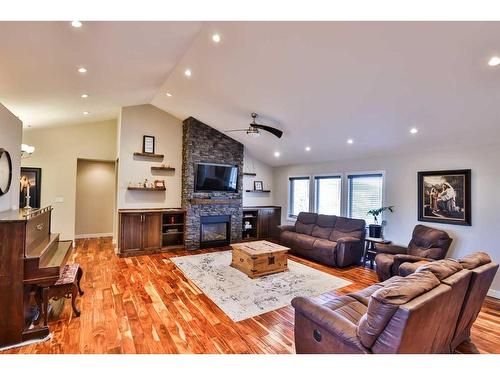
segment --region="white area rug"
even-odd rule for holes
[[[254,279],[250,278],[245,274],[230,266],[231,260],[231,251],[225,251],[205,254],[170,258],[184,274],[189,279],[200,289],[235,322],[250,318],[288,305],[295,296],[314,296],[349,285],[351,282],[331,275],[290,260],[288,262],[289,271]]]

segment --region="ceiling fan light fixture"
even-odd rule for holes
[[[251,127],[246,132],[246,134],[253,138],[256,138],[260,136],[261,135],[259,130]]]

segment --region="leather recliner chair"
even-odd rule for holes
[[[396,276],[382,283],[373,285],[361,291],[336,298],[325,303],[316,302],[325,299],[297,297],[291,301],[295,311],[295,340],[296,352],[300,354],[326,353],[333,354],[364,353],[448,353],[467,288],[472,272],[464,269],[457,261],[448,259],[436,264],[431,264],[406,277]]]
[[[379,280],[383,281],[399,274],[399,266],[403,263],[415,263],[424,260],[429,261],[443,259],[453,241],[445,231],[432,228],[422,225],[416,225],[413,231],[412,238],[408,247],[393,245],[376,244],[375,248],[378,254],[375,257],[376,269]],[[413,268],[415,269],[422,264],[418,264]]]
[[[280,226],[281,233],[280,238],[281,244],[290,248],[293,253],[309,258],[330,266],[345,267],[359,262],[363,253],[366,224],[364,220],[305,212],[301,212],[298,216],[295,225],[284,225]]]
[[[457,260],[463,268],[472,271],[471,278],[467,289],[451,344],[450,352],[454,352],[457,347],[464,341],[470,341],[470,334],[471,328],[479,313],[499,266],[498,264],[493,262],[488,254],[483,252],[474,252]],[[400,267],[400,274],[407,275],[413,273],[413,265],[423,262],[411,263],[413,264],[403,263]],[[418,270],[425,269],[427,265],[423,264]],[[438,264],[444,261],[434,261]]]

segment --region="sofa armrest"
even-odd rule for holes
[[[338,243],[356,243],[361,241],[361,239],[355,237],[351,237],[347,236],[349,237],[343,237],[338,239],[337,242]]]
[[[414,263],[419,262],[425,260],[429,260],[429,259],[422,257],[406,254],[398,254],[394,256],[393,270],[395,275],[399,275],[399,270],[400,266],[404,263]]]
[[[317,325],[331,335],[334,341],[339,342],[338,347],[346,346],[360,353],[367,352],[367,349],[362,345],[357,336],[356,332],[357,326],[352,322],[344,317],[338,311],[327,308],[322,305],[315,302],[312,299],[303,297],[297,297],[292,300],[292,306],[295,308],[296,314],[299,313]],[[335,353],[335,347],[333,347],[332,353]]]
[[[280,232],[287,231],[295,232],[295,225],[279,225],[278,228],[280,231]]]
[[[407,254],[408,249],[407,248],[407,247],[395,245],[387,244],[375,244],[375,248],[377,252],[377,253],[398,254]]]

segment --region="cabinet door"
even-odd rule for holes
[[[162,213],[143,213],[142,234],[142,248],[145,250],[161,249],[162,216]]]
[[[269,237],[269,209],[261,208],[263,209],[259,209],[258,216],[258,235],[260,239],[265,239]]]
[[[278,240],[280,236],[280,231],[278,227],[281,225],[281,208],[278,207],[276,208],[269,209],[269,237]]]
[[[141,239],[142,225],[142,213],[127,213],[120,215],[120,252],[135,251],[140,250],[142,241]]]

